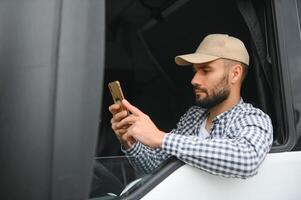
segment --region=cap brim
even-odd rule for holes
[[[221,57],[213,56],[204,54],[196,53],[192,53],[194,54],[189,54],[177,56],[175,57],[175,61],[177,65],[182,66],[186,66],[194,64],[199,64],[213,61],[220,58]]]

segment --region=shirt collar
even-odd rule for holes
[[[212,120],[213,124],[215,122],[218,122],[219,121],[231,112],[240,105],[244,102],[242,98],[240,98],[240,101],[235,105],[231,108],[226,111],[225,111],[217,116]],[[207,110],[206,112],[208,112]]]

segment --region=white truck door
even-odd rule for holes
[[[301,200],[301,192],[300,188],[301,184],[301,151],[297,152],[270,153],[259,169],[258,174],[248,179],[240,179],[226,178],[213,175],[185,164],[173,173],[141,199],[143,200],[170,199],[187,199],[222,200],[239,200],[243,199],[260,200],[275,200],[279,199],[294,200]]]

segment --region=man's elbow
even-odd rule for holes
[[[258,159],[255,159],[251,164],[245,165],[247,167],[242,171],[244,172],[242,178],[247,179],[245,178],[249,178],[255,176],[258,172],[259,167],[260,167],[262,162]]]

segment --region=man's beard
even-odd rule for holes
[[[198,86],[193,86],[194,88],[202,91],[208,95],[202,99],[200,99],[197,95],[196,98],[196,102],[195,100],[196,105],[201,107],[204,108],[209,109],[216,106],[224,101],[229,97],[230,91],[228,84],[228,80],[226,76],[217,84],[216,89],[211,93],[213,94],[209,96],[208,90],[198,88]]]

